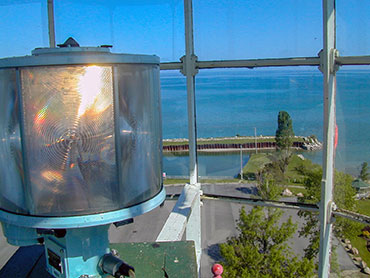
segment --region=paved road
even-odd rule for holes
[[[225,241],[227,237],[236,235],[235,223],[239,216],[239,211],[242,206],[239,204],[221,201],[216,201],[204,200],[202,208],[202,246],[203,252],[201,260],[201,277],[212,277],[210,270],[212,264],[216,261],[220,259],[217,244]],[[116,228],[112,225],[109,231],[109,238],[112,243],[129,242],[155,241],[174,205],[176,201],[166,201],[163,207],[159,207],[148,213],[135,218],[135,223]],[[255,189],[252,185],[242,184],[221,184],[217,185],[211,184],[205,184],[201,187],[205,193],[214,193],[232,196],[247,196],[254,193]],[[342,269],[351,270],[358,270],[340,245],[337,250],[340,264]],[[291,240],[294,251],[300,256],[303,254],[303,250],[306,246],[308,241],[295,235]],[[14,252],[15,248],[10,246],[4,242],[3,237],[0,236],[0,259],[6,258]],[[302,224],[302,223],[295,210],[287,210],[281,220],[286,220],[290,215],[294,223]],[[167,186],[167,193],[173,194],[181,192],[183,186]],[[251,206],[246,206],[247,211],[251,209]],[[120,254],[123,258],[125,254]]]

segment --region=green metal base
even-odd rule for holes
[[[194,241],[177,241],[175,242],[131,243],[126,243],[110,244],[111,248],[117,250],[121,258],[127,263],[135,268],[135,273],[136,277],[145,277],[158,278],[169,277],[173,278],[198,277]]]
[[[121,259],[135,268],[136,277],[142,277],[161,278],[166,277],[165,271],[168,277],[174,278],[193,277],[198,277],[194,245],[194,241],[178,241],[176,242],[144,243],[126,243],[110,244],[111,248],[117,250]],[[0,271],[0,278],[53,278],[46,270],[45,261],[46,263],[44,248],[43,246],[35,245],[27,247],[21,247]],[[112,277],[107,275],[105,278]]]

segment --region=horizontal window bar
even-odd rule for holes
[[[246,68],[265,67],[288,66],[320,66],[320,57],[305,57],[301,58],[299,57],[297,58],[289,58],[267,59],[262,59],[240,60],[231,60],[209,61],[197,61],[197,68],[201,69],[222,68]]]
[[[342,217],[365,224],[369,225],[370,223],[370,217],[368,216],[357,213],[343,209],[337,208],[333,213],[334,216],[338,216]]]
[[[208,194],[204,193],[200,196],[202,200],[210,200],[225,201],[232,202],[249,205],[258,206],[264,206],[277,208],[288,209],[303,210],[316,212],[320,211],[318,205],[314,204],[308,204],[296,202],[275,201],[271,200],[265,200],[253,198],[248,198],[228,196],[221,195],[215,194]]]
[[[243,204],[257,206],[262,206],[286,209],[302,210],[315,212],[319,212],[319,206],[315,204],[311,204],[296,202],[278,201],[257,199],[255,198],[237,197],[227,196],[215,194],[208,194],[204,193],[201,197],[202,200],[206,200],[225,201]],[[332,212],[332,216],[336,217],[342,217],[358,222],[369,225],[370,223],[370,216],[364,215],[350,211],[338,208],[337,208]],[[171,195],[167,195],[167,200],[175,199],[178,198],[178,194]]]
[[[320,66],[320,57],[296,57],[294,58],[287,58],[265,59],[261,59],[239,60],[228,60],[206,61],[197,61],[195,66],[199,69],[225,68],[247,68],[264,67],[287,66]],[[162,70],[169,70],[182,69],[182,62],[171,62],[169,63],[161,63],[160,68]]]
[[[337,57],[336,59],[336,63],[339,65],[370,65],[370,56],[344,56],[342,57]]]
[[[295,57],[293,58],[287,58],[265,59],[236,60],[228,60],[206,61],[196,61],[196,68],[201,69],[224,68],[245,68],[268,67],[293,66],[320,66],[320,57]],[[370,65],[370,56],[345,56],[336,58],[336,63],[341,66],[344,65]],[[160,63],[160,70],[178,70],[182,69],[182,62],[170,62],[168,63]]]

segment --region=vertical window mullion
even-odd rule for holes
[[[335,55],[336,51],[335,46],[335,0],[323,0],[323,50],[321,56],[321,69],[323,73],[324,84],[323,88],[324,92],[324,131],[323,168],[323,172],[321,192],[320,213],[320,241],[319,264],[319,277],[328,277],[330,265],[331,234],[332,230],[331,217],[331,208],[333,204],[334,172],[334,150],[335,118],[336,73],[335,75]]]

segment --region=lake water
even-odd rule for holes
[[[322,141],[323,127],[323,87],[322,74],[317,69],[305,68],[288,68],[286,69],[261,69],[203,70],[196,76],[196,97],[197,131],[199,138],[242,135],[253,136],[255,127],[258,135],[274,135],[277,127],[277,116],[279,111],[284,110],[288,112],[292,118],[295,135],[306,136],[314,134]],[[357,176],[361,162],[370,160],[370,70],[352,69],[341,69],[337,74],[337,123],[339,131],[339,141],[336,157],[336,168]],[[187,138],[187,110],[186,85],[185,78],[177,72],[167,72],[161,71],[161,78],[163,133],[163,138]],[[240,153],[211,155],[198,154],[199,172],[201,176],[236,176],[240,169]],[[169,175],[181,176],[188,175],[188,156],[171,154],[164,157],[164,171]],[[304,155],[317,163],[321,163],[323,153],[319,152],[312,153],[306,151]],[[243,164],[249,160],[246,152],[243,156]]]

